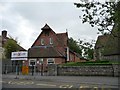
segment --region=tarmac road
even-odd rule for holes
[[[36,76],[32,77],[34,76],[29,76],[29,78],[27,77],[21,77],[19,76],[16,80],[14,76],[9,76],[7,77],[3,76],[3,80],[1,81],[2,85],[2,88],[76,88],[80,89],[85,88],[93,88],[97,90],[97,88],[103,88],[100,90],[111,90],[111,88],[118,88],[115,90],[119,90],[118,77],[108,77],[94,76],[90,77],[89,75],[89,77],[85,76]]]

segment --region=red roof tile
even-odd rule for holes
[[[61,54],[57,49],[53,47],[43,46],[39,46],[37,47],[33,47],[28,50],[28,57],[31,58],[38,58],[36,57],[43,58],[52,58],[55,57],[53,58],[57,57],[55,58],[59,57],[63,57],[65,56]]]

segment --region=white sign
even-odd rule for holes
[[[11,56],[11,60],[27,60],[28,54],[28,52],[26,51],[21,51],[17,52],[12,52]]]
[[[24,58],[28,56],[28,52],[26,51],[22,51],[18,52],[12,52],[12,58],[16,57],[14,58],[18,57],[21,58],[19,57],[24,57]]]

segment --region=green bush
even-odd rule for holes
[[[62,65],[65,66],[75,66],[88,65],[107,65],[105,64],[109,65],[107,64],[113,64],[111,62],[104,60],[102,61],[92,61],[80,62],[69,62]]]

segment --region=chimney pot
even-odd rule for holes
[[[6,38],[7,36],[7,32],[8,31],[4,30],[2,32],[2,37]]]

